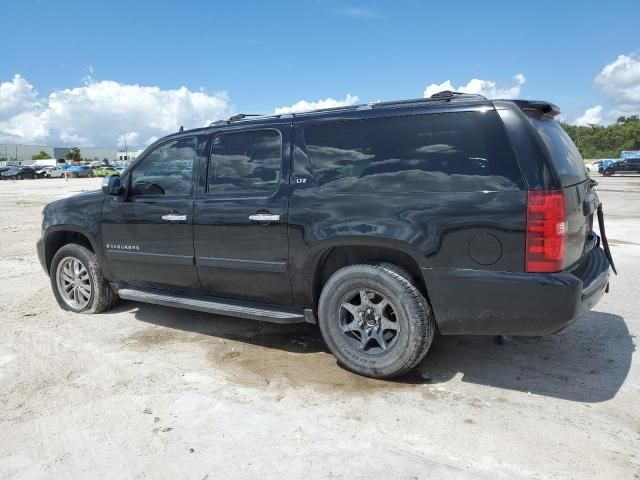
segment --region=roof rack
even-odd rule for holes
[[[478,94],[473,94],[462,92],[453,91],[445,90],[431,95],[429,98],[434,100],[439,99],[444,99],[458,97],[463,97],[477,98],[486,100],[485,96]]]
[[[241,120],[250,117],[254,117],[265,116],[262,114],[249,114],[239,113],[230,117],[228,120],[230,122]]]
[[[446,90],[434,94],[427,98],[421,98],[383,102],[373,102],[364,104],[325,108],[305,112],[267,115],[238,113],[225,120],[220,120],[212,122],[209,126],[228,124],[239,121],[256,119],[285,118],[290,118],[328,112],[354,111],[415,104],[439,101],[450,101],[454,99],[466,100],[467,99],[488,100],[485,96],[477,94],[471,94]]]

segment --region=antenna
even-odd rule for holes
[[[179,129],[179,132],[183,132],[184,131],[184,127],[181,125]]]

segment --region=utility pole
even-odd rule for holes
[[[124,138],[125,154],[125,165],[127,166],[129,165],[128,152],[126,137],[126,133],[123,137]]]

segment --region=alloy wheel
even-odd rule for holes
[[[344,297],[340,305],[338,315],[341,330],[348,339],[351,346],[358,351],[370,355],[381,355],[386,353],[395,346],[400,330],[400,325],[397,318],[395,309],[389,300],[379,292],[368,288],[362,288],[350,292]]]
[[[75,310],[79,310],[84,308],[88,305],[91,298],[92,287],[88,270],[85,266],[78,258],[72,257],[65,257],[59,263],[57,269],[56,276],[58,291],[64,302],[70,307]]]

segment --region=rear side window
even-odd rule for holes
[[[587,179],[587,171],[583,160],[577,148],[561,126],[554,119],[529,117],[529,120],[537,131],[550,154],[553,167],[556,172],[563,187],[571,186],[584,181]]]
[[[502,124],[494,111],[480,112],[462,112],[334,122],[307,125],[304,130],[306,146],[316,181],[322,189],[348,193],[451,191],[497,191],[523,189],[522,178]]]
[[[241,196],[256,196],[267,195],[276,189],[280,181],[282,157],[282,142],[280,133],[275,130],[259,130],[253,131],[227,133],[219,134],[214,138],[208,168],[208,193],[215,194]]]

